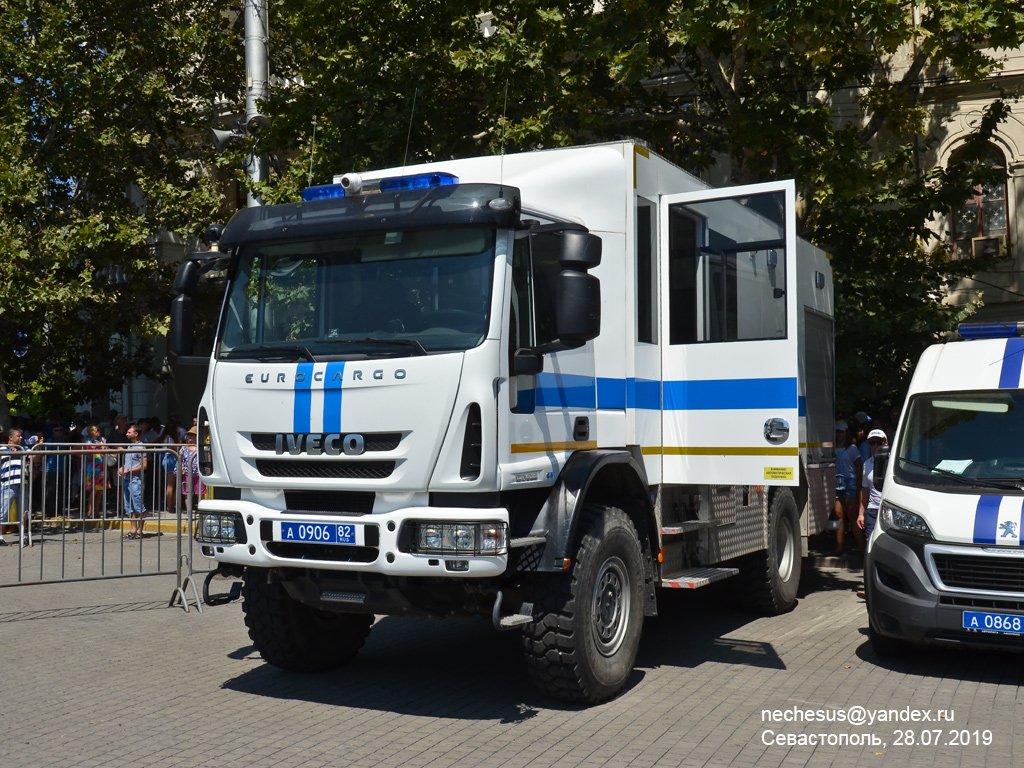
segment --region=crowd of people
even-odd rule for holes
[[[888,436],[897,420],[897,413],[889,421],[882,419],[873,420],[866,412],[861,411],[849,417],[839,413],[835,426],[836,478],[836,501],[832,517],[837,522],[835,555],[844,555],[846,535],[851,534],[862,556],[876,523],[882,495],[873,485],[874,457],[878,448],[888,444]]]
[[[112,512],[130,520],[126,539],[142,538],[142,521],[147,513],[147,501],[173,515],[178,497],[179,465],[182,498],[194,501],[206,491],[199,474],[196,417],[187,429],[175,415],[163,422],[159,417],[145,417],[132,424],[125,415],[110,411],[107,428],[89,412],[79,413],[68,423],[55,413],[43,419],[15,416],[0,451],[0,547],[8,544],[5,535],[15,521],[14,512],[20,517],[25,510],[48,516],[70,516],[100,520]],[[26,546],[25,526],[17,526],[22,533],[21,545]]]

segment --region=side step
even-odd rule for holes
[[[687,569],[674,573],[666,574],[659,584],[663,587],[693,589],[706,586],[712,583],[738,575],[740,569],[734,568],[725,568],[704,567]]]
[[[663,526],[660,531],[664,535],[680,534],[695,531],[721,527],[727,524],[723,521],[715,520],[691,520]]]

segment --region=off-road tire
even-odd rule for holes
[[[304,673],[321,672],[339,667],[353,657],[363,645],[373,622],[373,615],[327,612],[314,609],[292,599],[277,578],[268,581],[268,573],[265,569],[246,568],[242,591],[244,620],[251,640],[266,662],[287,671]]]
[[[633,669],[640,640],[643,618],[642,594],[644,575],[640,541],[634,524],[621,509],[587,504],[582,521],[583,533],[570,573],[539,576],[533,586],[534,622],[523,628],[523,651],[528,673],[536,686],[554,698],[578,703],[597,704],[613,696],[622,689]]]
[[[740,564],[740,573],[736,584],[738,597],[742,603],[752,610],[768,615],[778,615],[789,611],[795,606],[800,579],[802,561],[801,554],[802,550],[799,513],[792,491],[788,488],[777,488],[772,495],[768,511],[767,549],[747,555]]]

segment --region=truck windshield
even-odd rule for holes
[[[342,359],[403,356],[466,350],[482,343],[488,326],[496,232],[488,228],[462,227],[382,231],[304,240],[265,242],[242,246],[218,333],[217,354],[219,359]]]
[[[909,485],[934,486],[976,493],[980,487],[1012,492],[1024,490],[1024,390],[1002,390],[990,392],[929,393],[916,396],[911,401],[897,451],[894,473],[896,481]]]

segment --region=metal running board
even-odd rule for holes
[[[739,568],[723,568],[704,567],[700,568],[692,568],[666,575],[659,584],[664,587],[675,588],[694,589],[735,576],[739,573]]]
[[[532,615],[533,609],[533,602],[524,602],[520,610],[525,612],[500,616],[495,626],[500,631],[508,630],[531,623],[535,620]]]
[[[514,538],[510,540],[509,545],[510,548],[521,548],[539,544],[543,544],[547,541],[546,536],[528,536],[526,537]]]
[[[706,530],[721,525],[720,521],[704,520],[695,520],[693,521],[685,521],[661,527],[661,533],[665,535],[680,534],[700,530]]]

